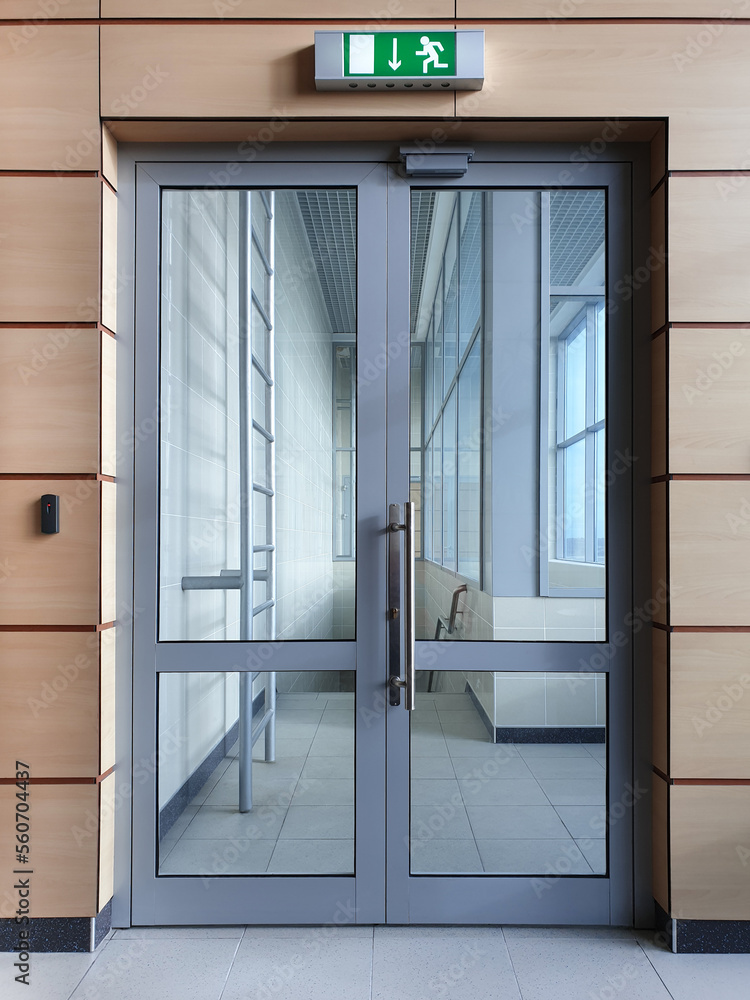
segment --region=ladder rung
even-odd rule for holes
[[[253,552],[271,552],[275,551],[275,545],[271,544],[263,544],[259,545],[253,545]]]
[[[275,439],[273,434],[261,425],[255,420],[253,420],[253,428],[265,438],[268,442],[273,443]]]
[[[268,582],[270,577],[269,570],[265,569],[254,569],[253,572],[253,581],[258,582]]]
[[[261,613],[267,610],[275,605],[275,600],[271,599],[253,608],[253,616],[256,616]]]
[[[258,192],[261,199],[264,205],[267,217],[269,221],[273,218],[273,214],[271,208],[267,195],[263,190]]]
[[[257,483],[253,483],[253,491],[263,494],[269,497],[274,497],[274,491],[268,487],[262,485]]]
[[[262,320],[268,331],[272,331],[272,324],[268,315],[254,290],[251,293],[252,300],[261,316]]]
[[[273,387],[273,381],[259,357],[253,352],[252,359],[252,363],[263,379],[269,387]]]
[[[255,228],[253,226],[252,231],[252,239],[258,252],[265,270],[269,277],[273,275],[273,270],[271,267]]]

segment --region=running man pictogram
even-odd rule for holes
[[[425,56],[425,60],[423,64],[423,73],[428,73],[428,68],[432,64],[435,69],[442,68],[448,68],[448,63],[441,63],[439,53],[444,51],[444,47],[440,41],[431,41],[429,36],[425,35],[420,38],[420,42],[423,47],[421,51],[416,52],[417,57]]]

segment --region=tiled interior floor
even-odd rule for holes
[[[232,927],[136,929],[116,931],[94,954],[35,954],[31,956],[31,985],[14,991],[14,953],[0,954],[0,979],[3,997],[22,993],[26,1000],[333,1000],[425,1000],[432,997],[467,1000],[645,1000],[747,1000],[750,977],[750,955],[672,955],[653,933],[603,928],[454,927],[424,928],[326,925],[321,927]]]
[[[412,871],[416,873],[603,874],[606,870],[604,830],[605,748],[603,744],[539,744],[493,745],[468,694],[420,693],[418,709],[411,716],[411,827]],[[278,697],[277,760],[272,765],[262,762],[262,739],[256,746],[257,765],[253,768],[254,812],[239,814],[237,746],[221,764],[161,843],[160,864],[161,874],[238,874],[345,873],[353,871],[353,695],[336,693],[305,693]]]

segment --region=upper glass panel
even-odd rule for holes
[[[257,190],[179,190],[164,190],[162,204],[159,576],[159,640],[354,639],[356,484],[356,193],[351,189]]]
[[[411,251],[411,489],[423,526],[417,566],[418,637],[441,638],[571,641],[603,641],[606,637],[606,238],[606,203],[602,191],[412,190]]]

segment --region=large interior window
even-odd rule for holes
[[[424,558],[479,583],[480,579],[481,528],[480,500],[482,329],[482,192],[433,192],[416,192],[412,218],[412,236],[418,244],[426,218],[431,220],[431,238],[419,260],[420,272],[412,285],[412,328],[423,331],[423,349],[412,351],[412,385],[423,385],[423,450],[425,467],[422,482],[421,509],[424,523],[422,551]],[[412,467],[412,478],[421,471]],[[412,397],[412,414],[417,409]]]

